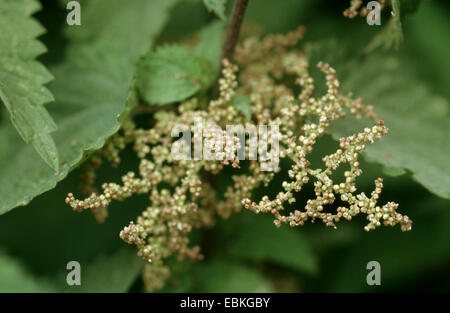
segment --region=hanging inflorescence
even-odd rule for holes
[[[202,257],[198,246],[191,246],[188,236],[192,229],[213,226],[215,216],[227,217],[243,207],[255,213],[272,213],[276,227],[284,223],[293,227],[302,225],[308,220],[320,220],[333,228],[341,219],[350,220],[356,215],[366,214],[368,222],[364,229],[368,231],[381,225],[392,226],[399,224],[403,231],[410,230],[412,222],[408,217],[396,212],[398,204],[391,202],[382,205],[378,203],[383,184],[381,177],[375,181],[375,188],[368,197],[364,192],[357,193],[355,179],[362,174],[358,158],[368,144],[378,140],[389,130],[373,111],[373,107],[363,105],[362,101],[339,93],[339,83],[334,70],[327,64],[319,63],[318,67],[325,76],[327,92],[319,97],[313,97],[314,82],[309,73],[307,56],[301,52],[287,50],[303,37],[304,27],[284,36],[272,35],[262,39],[248,38],[236,50],[235,59],[241,70],[237,79],[238,67],[227,60],[223,61],[223,75],[219,81],[220,91],[218,98],[210,101],[207,109],[202,109],[195,98],[180,104],[176,111],[159,111],[154,114],[155,124],[152,129],[138,129],[131,120],[124,123],[121,132],[115,135],[101,151],[87,163],[83,189],[91,194],[85,200],[78,200],[70,193],[65,200],[76,211],[91,210],[100,222],[107,216],[107,208],[112,200],[124,200],[135,194],[149,194],[149,205],[136,220],[122,230],[120,236],[124,241],[137,247],[139,256],[148,262],[143,276],[148,290],[160,288],[170,272],[163,261],[176,253],[179,258],[198,259]],[[216,175],[226,166],[240,168],[239,158],[212,160],[175,160],[171,151],[173,141],[170,130],[181,124],[189,125],[195,140],[203,140],[211,147],[221,146],[220,153],[236,154],[236,150],[229,150],[223,139],[229,133],[214,136],[216,130],[209,127],[214,124],[224,127],[230,124],[277,125],[279,130],[276,134],[269,131],[267,137],[278,136],[280,158],[289,158],[293,163],[288,173],[291,180],[283,182],[274,200],[265,195],[260,201],[251,201],[253,190],[269,183],[280,168],[270,171],[261,171],[260,160],[248,160],[249,167],[240,174],[232,176],[233,184],[227,188],[224,195],[218,195],[213,180],[208,178]],[[350,114],[373,121],[373,125],[360,133],[341,139],[337,151],[323,158],[324,168],[312,168],[308,158],[319,138],[323,136],[331,123],[346,116]],[[130,143],[140,160],[138,173],[130,172],[123,176],[121,184],[103,183],[101,193],[92,187],[95,176],[94,171],[105,157],[116,166],[120,161],[119,152]],[[309,199],[304,207],[285,214],[285,206],[296,201],[295,195],[311,180],[314,185],[315,198]],[[248,95],[250,100],[250,117],[231,105],[235,93]],[[335,183],[331,178],[334,171],[343,164],[348,164],[350,169],[344,172],[345,181]],[[325,213],[325,207],[333,204],[338,199],[349,205],[336,208],[336,213]],[[302,90],[296,95],[285,76],[297,76],[295,82]],[[195,130],[198,120],[202,120],[203,137]],[[248,154],[250,150],[248,142],[244,146]],[[239,144],[239,137],[230,138]]]

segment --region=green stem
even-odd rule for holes
[[[222,69],[223,67],[222,60],[225,59],[232,61],[236,45],[238,40],[241,27],[249,0],[236,0],[234,6],[232,13],[230,22],[228,26],[225,42],[223,47],[222,56],[220,62],[220,69],[218,78],[215,85],[214,97],[217,98],[219,90],[218,82],[222,74]]]

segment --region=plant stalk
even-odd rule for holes
[[[228,26],[226,37],[223,48],[222,55],[220,61],[220,68],[219,75],[216,81],[214,93],[214,98],[217,98],[219,91],[219,80],[222,75],[222,71],[223,67],[222,60],[225,59],[232,61],[236,45],[238,40],[241,27],[248,4],[249,0],[236,0],[232,12],[231,19]]]

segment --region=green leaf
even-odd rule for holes
[[[43,159],[46,163],[50,162],[51,168],[57,171],[59,167],[59,157],[57,148],[55,143],[52,137],[48,134],[42,134],[38,136],[33,140],[33,145],[35,149],[38,153]]]
[[[450,145],[447,144],[450,133],[449,103],[446,99],[433,93],[414,67],[414,59],[409,58],[407,49],[397,52],[398,56],[382,53],[361,60],[336,46],[336,41],[317,44],[310,50],[311,64],[316,64],[319,59],[326,62],[336,69],[337,74],[341,82],[341,92],[346,93],[352,93],[354,98],[360,96],[365,104],[374,106],[374,110],[385,122],[390,132],[378,142],[368,145],[364,156],[368,161],[378,163],[384,166],[387,174],[396,176],[406,172],[410,174],[412,178],[433,193],[444,198],[450,198],[450,165],[447,157],[450,153]],[[350,135],[362,130],[371,124],[363,119],[357,120],[350,116],[331,125],[330,131],[334,138]],[[319,90],[322,85],[323,75],[318,75],[316,81]],[[331,56],[327,51],[335,51]]]
[[[247,119],[251,119],[251,106],[250,97],[247,95],[237,93],[232,97],[231,104],[234,107],[245,115]]]
[[[219,17],[223,20],[227,19],[226,18],[225,13],[225,8],[226,0],[202,0],[209,11],[212,11]]]
[[[65,291],[73,292],[94,293],[120,293],[127,292],[133,283],[140,274],[145,262],[136,255],[136,251],[130,247],[129,249],[123,248],[111,255],[101,255],[90,263],[85,265],[81,264],[81,286],[68,286],[65,284],[66,272],[59,276],[64,279]]]
[[[211,21],[211,16],[205,8],[203,2],[200,0],[187,0],[183,1],[178,1],[173,7],[170,13],[170,18],[161,33],[160,38],[165,42],[174,42],[186,40],[186,37],[197,33]],[[221,20],[215,19],[212,21],[219,21]]]
[[[450,155],[450,146],[448,140],[450,133],[449,103],[444,98],[437,96],[430,92],[425,83],[416,77],[414,71],[408,69],[408,64],[399,58],[388,56],[373,56],[350,74],[342,83],[344,90],[351,91],[356,95],[361,97],[365,103],[373,105],[377,114],[385,121],[390,133],[379,142],[368,146],[366,156],[369,161],[376,162],[388,167],[392,174],[392,169],[403,170],[409,172],[415,180],[440,197],[450,198],[450,165],[448,161],[448,155]],[[335,134],[340,135],[349,134],[349,128],[360,129],[365,125],[355,120],[351,123],[343,121],[339,122],[339,130]]]
[[[269,262],[284,266],[298,271],[313,274],[318,272],[317,261],[308,244],[308,242],[302,233],[293,228],[285,227],[277,228],[270,217],[262,216],[257,216],[245,214],[232,227],[226,237],[229,244],[226,245],[226,251],[234,257],[260,262]]]
[[[362,233],[359,240],[354,244],[329,256],[327,265],[329,275],[325,275],[323,279],[322,291],[340,292],[393,291],[405,291],[413,286],[420,288],[418,282],[434,271],[442,275],[440,268],[450,260],[450,238],[448,234],[448,224],[450,220],[450,212],[448,208],[449,201],[440,199],[431,195],[412,198],[409,193],[410,201],[401,201],[401,206],[407,208],[408,214],[414,221],[413,231],[404,233],[398,231],[394,229],[387,229],[370,233]],[[379,262],[381,267],[381,286],[369,286],[366,282],[366,277],[369,272],[366,268],[367,263],[373,260]],[[398,285],[402,289],[395,289]]]
[[[134,266],[140,259],[136,254],[136,248],[126,244],[119,236],[120,231],[127,225],[129,220],[134,220],[148,204],[146,197],[134,197],[128,200],[126,210],[123,203],[119,202],[112,203],[110,215],[100,226],[88,211],[82,214],[73,211],[65,204],[63,199],[68,192],[77,193],[80,182],[81,169],[76,169],[52,190],[41,195],[25,207],[20,207],[0,217],[0,246],[8,247],[8,251],[26,265],[29,270],[36,275],[47,277],[58,287],[58,291],[62,291],[67,287],[66,280],[67,271],[66,266],[69,261],[78,261],[82,268],[82,287],[88,287],[92,284],[83,284],[93,280],[85,277],[89,272],[89,268],[99,259],[105,259],[101,256],[108,256],[115,260],[116,253],[121,254],[126,252],[117,252],[125,249],[129,254],[129,264]],[[110,167],[106,166],[97,171],[97,178],[99,182],[120,180],[121,172],[112,171]],[[127,273],[133,273],[125,266],[120,266],[115,273],[110,273],[111,279],[116,275],[122,277]],[[121,156],[124,165],[134,161],[135,154],[131,151]],[[19,236],[16,230],[27,230],[21,231]],[[97,277],[105,280],[108,278]],[[135,261],[131,261],[133,255]]]
[[[277,1],[275,5],[274,0],[259,0],[255,1],[249,1],[248,7],[245,13],[245,22],[258,25],[262,25],[267,32],[272,33],[282,33],[293,30],[301,24],[305,23],[306,18],[313,17],[316,22],[318,20],[316,15],[310,15],[316,7],[320,7],[315,0],[304,0],[300,1],[296,0],[289,0]],[[327,23],[327,20],[320,19],[320,24]],[[323,14],[324,9],[320,8],[320,14]]]
[[[142,95],[146,101],[152,104],[165,104],[184,100],[192,96],[197,92],[207,87],[211,84],[214,77],[211,66],[207,60],[196,55],[183,47],[174,45],[170,46],[164,46],[147,54],[140,60],[137,72],[138,86]]]
[[[273,291],[273,288],[268,280],[262,276],[259,272],[254,269],[244,265],[217,260],[207,263],[200,263],[194,269],[196,281],[197,292],[211,292],[215,293],[240,292],[250,293],[265,292],[269,292]]]
[[[0,160],[2,160],[0,171],[2,181],[0,192],[0,215],[19,205],[25,205],[35,196],[53,188],[57,182],[63,179],[71,169],[81,162],[86,151],[92,151],[102,147],[106,139],[117,131],[120,126],[118,118],[127,108],[126,103],[133,80],[133,64],[131,60],[109,47],[101,46],[92,47],[80,46],[73,46],[68,49],[66,62],[51,69],[57,79],[49,86],[58,101],[48,106],[59,126],[58,131],[53,134],[63,163],[58,173],[53,172],[38,160],[33,160],[31,148],[20,143],[17,137],[12,134],[9,125],[2,125],[0,129]]]
[[[407,47],[410,52],[418,53],[417,57],[422,65],[420,68],[421,72],[426,79],[433,82],[431,87],[438,92],[450,99],[450,90],[447,85],[450,80],[450,60],[448,56],[450,53],[450,41],[442,39],[450,37],[450,22],[445,4],[441,2],[431,1],[423,1],[417,13],[405,21],[405,32],[412,45]]]
[[[57,171],[59,166],[57,149],[52,138],[49,134],[57,129],[56,125],[51,117],[42,104],[55,100],[45,85],[54,78],[42,64],[34,59],[46,51],[45,46],[35,38],[46,30],[31,16],[41,8],[39,2],[32,0],[5,0],[0,2],[0,48],[1,52],[0,57],[0,98],[6,107],[10,115],[11,121],[25,142],[32,142],[37,151],[42,158],[53,170]]]
[[[126,8],[122,10],[117,1],[110,5],[110,1],[96,0],[91,3],[104,3],[104,9],[89,13],[89,19],[82,22],[82,27],[73,26],[73,42],[69,44],[62,63],[50,69],[57,80],[49,87],[55,96],[57,102],[47,105],[58,125],[58,130],[53,135],[61,160],[60,170],[56,173],[52,172],[41,162],[32,158],[34,152],[22,144],[6,125],[0,125],[0,158],[1,162],[0,173],[2,180],[0,187],[0,215],[19,205],[26,205],[36,196],[55,187],[56,183],[65,178],[70,170],[82,162],[88,153],[102,147],[106,139],[112,135],[119,129],[121,119],[136,101],[134,73],[136,56],[145,48],[151,44],[151,40],[161,28],[168,10],[169,1],[145,1],[155,6],[144,5],[145,10],[131,4],[134,9],[130,11]],[[107,42],[115,28],[114,23],[123,18],[131,19],[131,14],[135,20],[152,20],[152,16],[156,17],[145,26],[146,31],[138,31],[125,25],[124,30],[118,31],[111,42]],[[101,19],[105,16],[114,17],[103,29],[94,22]],[[81,28],[92,36],[77,38],[77,32]],[[37,146],[41,151],[43,143],[48,142],[48,138],[41,138]],[[91,4],[83,3],[82,8],[87,7]],[[127,42],[126,46],[117,43]],[[55,154],[47,153],[50,158]],[[115,12],[108,12],[112,7]],[[133,41],[128,37],[134,36]]]
[[[199,32],[200,40],[196,46],[194,50],[195,54],[208,60],[214,70],[215,75],[217,75],[220,68],[220,60],[222,53],[222,48],[224,24],[222,21],[214,21],[206,26]]]
[[[400,0],[400,4],[402,13],[402,16],[409,14],[411,14],[417,12],[418,9],[422,2],[422,0]],[[428,2],[430,1],[426,1],[424,2]],[[434,2],[433,5],[435,4]]]
[[[125,53],[135,59],[143,54],[151,48],[153,40],[160,32],[168,19],[170,10],[175,3],[179,2],[179,0],[135,0],[131,1],[115,0],[85,0],[80,2],[82,12],[81,17],[81,26],[76,26],[68,27],[66,32],[69,38],[79,42],[93,42],[107,44]]]
[[[3,293],[32,293],[51,292],[55,291],[51,285],[39,279],[29,272],[27,270],[23,265],[14,258],[7,254],[2,250],[0,250],[0,292]]]

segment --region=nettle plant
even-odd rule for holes
[[[248,0],[236,0],[226,30],[224,22],[215,20],[192,36],[158,37],[166,26],[170,33],[169,12],[179,0],[111,0],[81,1],[81,26],[65,26],[62,34],[51,33],[49,41],[66,39],[62,61],[51,60],[48,71],[36,58],[46,50],[36,38],[44,30],[31,15],[40,9],[39,2],[32,0],[0,0],[0,26],[4,40],[0,41],[0,83],[0,98],[6,108],[0,118],[0,163],[9,167],[0,169],[2,175],[0,214],[29,203],[35,197],[53,188],[76,167],[81,167],[81,188],[66,195],[65,203],[77,212],[90,211],[98,222],[104,222],[112,201],[124,201],[135,195],[144,195],[147,204],[138,217],[120,230],[120,239],[137,248],[137,255],[146,262],[143,277],[147,290],[161,290],[170,275],[172,258],[197,260],[203,258],[201,247],[193,237],[195,230],[211,228],[220,220],[242,211],[271,215],[275,227],[295,227],[318,221],[331,228],[359,216],[366,220],[364,230],[368,232],[382,226],[398,226],[402,232],[412,230],[412,220],[401,212],[397,203],[382,201],[383,178],[374,179],[372,190],[364,190],[356,181],[363,175],[362,154],[394,175],[408,174],[430,191],[444,198],[450,198],[448,178],[445,173],[448,133],[447,105],[416,82],[398,58],[381,55],[350,68],[350,79],[341,73],[337,50],[332,44],[321,49],[333,57],[324,57],[313,46],[303,45],[306,28],[301,26],[285,34],[265,34],[253,25],[241,27]],[[380,1],[380,9],[393,11],[388,21],[361,51],[363,58],[380,46],[401,43],[400,0]],[[135,152],[139,168],[122,174],[120,183],[97,180],[98,170],[105,161],[122,171],[124,150]],[[174,153],[183,131],[191,133],[194,157],[178,158]],[[362,1],[350,1],[350,5],[339,17],[369,16],[371,12]],[[323,139],[330,136],[335,139],[333,153],[324,153],[318,166],[313,156]],[[208,9],[225,21],[225,0],[204,1]],[[258,140],[266,143],[254,150],[256,139],[246,131],[267,125]],[[224,130],[231,125],[242,125],[241,133],[230,133]],[[353,50],[358,36],[341,39]],[[203,147],[200,157],[194,152],[197,143]],[[28,161],[36,151],[43,159]],[[405,97],[410,104],[408,109],[400,105]],[[441,146],[443,153],[435,153],[435,146]],[[63,205],[65,192],[57,196]],[[23,27],[10,28],[14,22]],[[388,135],[388,126],[396,130]],[[9,113],[11,124],[4,120]],[[246,158],[237,157],[242,150]]]
[[[331,227],[341,220],[350,220],[356,215],[365,214],[369,223],[363,229],[369,231],[381,225],[392,226],[399,224],[402,231],[410,231],[412,222],[408,217],[397,212],[398,204],[393,202],[379,204],[378,199],[383,187],[383,180],[379,177],[374,183],[375,188],[370,195],[357,191],[355,181],[362,173],[358,161],[360,153],[369,145],[388,133],[388,129],[370,106],[339,92],[339,81],[333,68],[325,63],[316,64],[326,78],[327,93],[319,97],[313,97],[314,82],[308,71],[309,65],[307,55],[292,48],[303,35],[304,28],[300,27],[295,31],[282,35],[269,35],[263,38],[251,37],[240,43],[236,50],[235,59],[237,66],[226,59],[222,60],[222,75],[218,82],[219,96],[211,101],[203,108],[196,96],[180,103],[173,112],[161,110],[154,114],[155,124],[151,129],[137,128],[132,119],[127,119],[119,133],[109,140],[105,147],[92,156],[83,175],[83,189],[91,194],[85,199],[78,201],[71,192],[65,201],[76,211],[90,210],[100,222],[106,218],[108,205],[114,200],[124,200],[135,194],[148,194],[149,205],[136,220],[122,230],[120,236],[124,241],[137,247],[139,256],[148,262],[144,273],[145,283],[149,290],[161,288],[170,271],[163,261],[175,253],[181,258],[197,259],[201,257],[200,246],[191,245],[188,237],[192,229],[213,226],[217,215],[224,218],[245,208],[256,213],[269,213],[273,215],[275,225],[301,226],[308,220],[319,220]],[[222,137],[228,134],[217,134],[207,127],[212,122],[224,127],[231,124],[277,125],[280,131],[276,134],[280,143],[280,158],[288,158],[292,164],[288,173],[291,180],[281,182],[280,191],[273,200],[266,196],[256,202],[251,199],[253,190],[270,182],[280,167],[273,171],[261,171],[261,160],[250,160],[248,167],[239,174],[232,175],[233,185],[227,188],[223,201],[215,189],[212,177],[228,166],[240,168],[237,150],[228,150]],[[308,158],[316,143],[326,132],[329,125],[349,114],[372,121],[374,125],[356,134],[341,139],[337,151],[323,158],[324,168],[311,168]],[[224,160],[176,160],[171,152],[174,141],[171,130],[180,124],[191,125],[195,141],[203,138],[213,153],[232,153],[235,158],[218,158]],[[128,172],[122,178],[122,184],[104,182],[101,192],[93,191],[94,172],[104,158],[116,166],[120,163],[119,153],[130,143],[140,160],[138,172]],[[314,184],[315,198],[307,200],[305,207],[284,214],[286,204],[296,202],[295,196],[311,179]],[[235,95],[247,96],[249,100],[249,111],[240,110],[232,104]],[[332,173],[343,164],[349,164],[344,181],[332,181]],[[325,207],[333,204],[338,198],[348,206],[338,206],[335,213],[325,212]],[[237,134],[232,139],[243,145],[248,154],[250,141],[242,143]],[[195,119],[202,119],[201,129],[194,129]],[[285,83],[288,76],[295,77],[294,83]],[[295,86],[300,86],[300,92],[295,92]],[[276,136],[270,130],[267,137]]]

